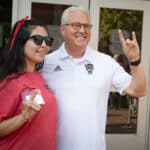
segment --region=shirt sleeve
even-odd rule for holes
[[[116,61],[116,68],[113,75],[112,84],[122,96],[124,94],[123,91],[128,87],[131,82],[132,76],[126,72],[122,66],[120,66]]]

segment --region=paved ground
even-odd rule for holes
[[[108,115],[107,122],[109,124],[119,124],[128,123],[128,117],[129,119],[128,114],[128,109],[123,108],[119,109],[113,108],[109,108],[108,110],[108,114],[107,117]]]
[[[129,110],[126,108],[122,108],[118,109],[114,108],[109,108],[108,110],[107,125],[106,129],[106,133],[136,133],[136,116],[132,117],[132,121],[130,118]]]

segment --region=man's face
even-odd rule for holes
[[[69,14],[69,18],[67,23],[66,24],[61,26],[61,31],[63,38],[64,38],[66,47],[68,47],[74,49],[85,49],[90,39],[91,33],[91,26],[89,21],[89,17],[83,12],[81,11],[77,11],[79,12],[72,12]]]

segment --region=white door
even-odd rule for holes
[[[97,49],[98,49],[98,47],[101,36],[104,36],[104,32],[101,32],[100,23],[100,21],[102,25],[104,23],[102,19],[102,13],[107,9],[111,10],[113,14],[113,9],[116,13],[117,10],[121,10],[125,12],[134,11],[138,13],[143,15],[141,21],[142,31],[140,36],[141,38],[141,51],[142,63],[146,72],[146,74],[148,78],[150,53],[148,49],[149,45],[149,39],[148,37],[150,21],[149,22],[148,15],[150,14],[150,10],[147,8],[150,8],[150,1],[136,0],[95,0],[91,0],[90,3],[90,10],[92,21],[94,25],[93,29],[91,42],[91,46]],[[109,150],[148,150],[147,135],[147,126],[148,122],[147,121],[149,117],[148,110],[147,105],[148,107],[148,96],[146,97],[140,98],[138,101],[138,108],[136,121],[135,126],[136,124],[136,130],[132,132],[129,131],[131,126],[121,126],[125,128],[129,127],[128,128],[128,133],[111,133],[106,134],[107,148]],[[104,26],[107,30],[107,25],[110,23],[108,22]],[[135,28],[139,25],[137,24],[136,23]],[[124,20],[127,18],[121,18]],[[119,119],[123,119],[123,117]],[[106,16],[103,17],[106,18]],[[128,120],[131,121],[133,120]]]
[[[85,6],[87,8],[89,8],[89,4],[87,0],[74,0],[76,1],[68,0],[13,0],[13,9],[12,14],[13,12],[12,19],[12,23],[13,23],[18,19],[23,18],[25,16],[31,16],[32,10],[32,4],[35,3],[47,4],[62,5],[80,5],[78,4]],[[39,6],[39,10],[41,9]]]
[[[57,41],[55,41],[54,49],[59,45],[62,40],[57,37],[59,37],[58,33],[59,29],[58,28],[61,14],[64,8],[70,5],[76,5],[80,4],[85,7],[90,9],[91,17],[93,26],[92,31],[92,36],[90,44],[93,48],[98,49],[99,38],[101,33],[99,32],[100,30],[99,26],[101,17],[100,18],[101,12],[101,8],[106,9],[104,8],[117,9],[121,9],[125,11],[132,10],[142,11],[144,16],[142,22],[142,33],[141,50],[142,62],[148,78],[148,73],[150,53],[148,52],[149,48],[149,31],[150,21],[149,17],[150,11],[150,1],[136,0],[81,0],[27,0],[13,0],[13,6],[12,25],[17,20],[24,17],[24,16],[35,17],[38,15],[47,22],[51,30],[50,33],[54,35]],[[148,131],[148,123],[149,113],[148,115],[149,110],[147,106],[148,102],[148,98],[144,97],[139,99],[138,106],[138,113],[136,130],[134,133],[122,134],[106,134],[107,148],[109,150],[148,150],[148,142],[147,137],[149,136]],[[44,15],[44,17],[41,16]]]
[[[59,27],[61,18],[61,15],[64,9],[71,5],[82,5],[86,8],[88,9],[89,7],[89,2],[88,4],[87,0],[78,0],[74,1],[66,0],[28,0],[13,0],[13,9],[12,14],[13,12],[12,19],[12,26],[16,21],[17,20],[23,18],[26,16],[28,16],[31,18],[36,18],[43,21],[46,25],[47,24],[50,36],[52,36],[54,40],[53,44],[51,48],[52,51],[58,48],[62,42],[62,38],[59,31]]]

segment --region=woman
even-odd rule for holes
[[[0,69],[0,129],[0,150],[54,150],[56,141],[56,110],[57,112],[56,102],[55,98],[38,71],[43,61],[45,56],[49,50],[53,40],[49,37],[47,28],[42,24],[37,21],[33,20],[28,20],[25,18],[16,23],[13,29],[12,35],[10,41],[8,45],[8,52],[6,60],[5,58],[5,63]]]

